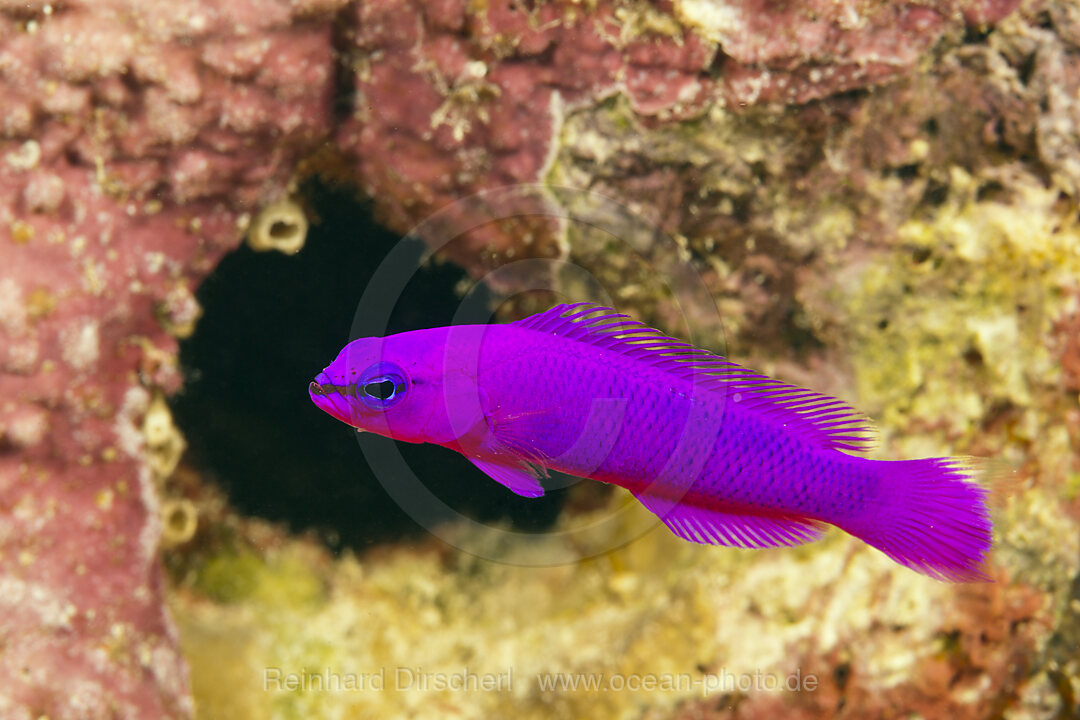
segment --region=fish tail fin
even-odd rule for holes
[[[881,501],[870,516],[851,528],[841,527],[884,553],[898,563],[936,579],[954,582],[990,581],[988,561],[992,543],[992,525],[988,503],[992,494],[998,496],[1005,484],[1001,482],[1007,473],[1003,466],[977,458],[960,457],[897,461],[867,461],[879,475]]]

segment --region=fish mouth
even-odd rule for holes
[[[341,388],[335,385],[326,373],[322,372],[308,385],[309,396],[317,407],[339,420],[353,426],[353,419],[351,409],[347,400],[341,395]]]
[[[313,399],[318,396],[327,397],[334,391],[334,386],[329,376],[324,372],[319,373],[309,385],[309,394]]]
[[[333,386],[325,372],[321,372],[316,377],[309,385],[309,393],[313,399],[317,396],[325,396],[329,393],[326,386]]]

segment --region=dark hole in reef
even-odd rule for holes
[[[989,26],[982,26],[975,24],[967,26],[964,35],[963,42],[966,44],[984,44],[992,31]]]
[[[715,54],[707,70],[710,76],[714,78],[723,76],[729,63],[729,57],[723,51],[718,49]]]
[[[295,236],[298,230],[295,224],[282,221],[276,221],[271,224],[269,231],[270,236],[277,239],[290,238]]]
[[[845,689],[850,678],[851,670],[850,664],[845,662],[837,665],[833,672],[834,681],[838,689],[842,691]]]
[[[920,173],[920,165],[917,163],[912,163],[899,166],[893,170],[893,174],[901,180],[912,180],[918,177]]]
[[[389,496],[368,465],[351,428],[318,410],[308,398],[307,385],[346,345],[358,300],[383,257],[399,242],[406,242],[418,261],[424,248],[418,240],[405,240],[375,224],[368,208],[357,202],[351,192],[332,190],[314,183],[303,191],[321,222],[312,222],[304,248],[297,254],[257,253],[244,246],[225,258],[196,294],[205,311],[193,336],[182,343],[180,356],[187,386],[172,402],[175,417],[189,444],[186,462],[223,486],[239,512],[285,523],[294,531],[316,529],[335,547],[361,548],[374,543],[425,536],[425,532]],[[481,521],[508,520],[519,531],[539,530],[551,526],[567,492],[559,489],[539,499],[520,498],[483,475],[459,454],[436,446],[397,444],[408,465],[425,486],[454,511]],[[392,313],[389,333],[449,324],[460,302],[453,289],[466,275],[461,268],[448,263],[429,264],[417,271]]]
[[[927,185],[922,198],[922,202],[931,207],[938,207],[944,204],[948,198],[950,187],[946,184],[936,180],[931,180]]]
[[[516,0],[509,3],[508,10],[511,12],[515,12],[522,11],[526,13],[533,13],[537,8],[538,4],[537,0]]]
[[[165,520],[166,523],[172,531],[177,532],[181,531],[188,522],[187,514],[182,506],[176,506],[168,515]]]
[[[1036,53],[1031,53],[1021,59],[1019,66],[1017,69],[1020,82],[1025,86],[1029,86],[1036,68]]]
[[[976,202],[1005,202],[1007,199],[1007,192],[1003,184],[995,180],[991,180],[979,186],[976,192]]]
[[[980,424],[980,429],[985,432],[1001,432],[1002,428],[1018,421],[1020,412],[1017,406],[1008,400],[992,401],[984,414],[983,420]]]
[[[996,138],[996,146],[999,151],[1005,153],[1011,153],[1014,149],[1014,144],[1011,142],[1013,133],[1007,133],[1008,129],[1003,118],[1000,117],[993,121],[993,138]]]
[[[794,352],[800,357],[805,357],[809,354],[823,350],[825,346],[815,331],[811,322],[805,311],[800,307],[788,307],[782,312],[781,327],[783,339]]]
[[[768,170],[766,164],[761,161],[754,161],[749,164],[749,168],[756,182],[761,185],[766,185],[768,178]]]
[[[331,25],[331,36],[330,41],[334,58],[332,82],[332,110],[335,127],[350,120],[356,108],[357,83],[356,68],[362,64],[358,62],[359,49],[355,37],[355,8],[349,3],[343,5],[336,15]]]

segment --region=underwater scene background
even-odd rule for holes
[[[0,718],[673,718],[834,717],[1073,718],[1080,712],[1080,5],[1068,0],[923,0],[919,2],[716,0],[487,0],[239,0],[27,2],[0,2]],[[544,498],[519,498],[446,449],[357,435],[310,404],[306,386],[350,338],[465,322],[510,322],[562,302],[597,301],[773,377],[840,398],[870,415],[881,431],[875,459],[978,455],[1014,472],[994,506],[993,582],[950,584],[920,576],[838,530],[800,547],[748,551],[679,540],[620,488],[554,475]]]

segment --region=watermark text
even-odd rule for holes
[[[735,673],[722,668],[714,672],[696,673],[641,673],[561,672],[537,673],[528,679],[542,692],[661,692],[710,694],[777,692],[814,692],[820,681],[815,674],[796,670],[787,674],[761,671]],[[266,667],[263,671],[263,690],[270,692],[309,692],[320,693],[404,691],[511,692],[518,678],[511,667],[499,672],[479,672],[466,667],[449,671],[399,666],[380,668],[366,672],[343,672],[331,669],[288,671],[279,667]]]

